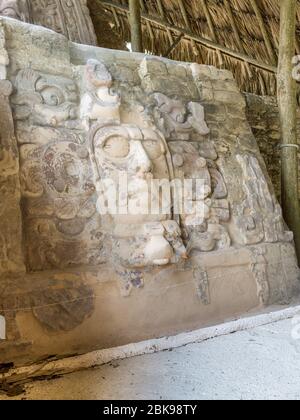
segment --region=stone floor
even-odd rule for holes
[[[199,400],[214,399],[295,399],[300,400],[300,330],[295,323],[300,326],[300,316],[299,319],[283,321],[262,327],[217,338],[199,344],[195,344],[171,351],[137,357],[117,362],[95,369],[71,374],[61,378],[49,381],[37,382],[28,385],[24,394],[16,398],[21,399],[66,399],[70,400],[87,399],[172,399],[195,399]],[[2,395],[0,399],[9,399]]]

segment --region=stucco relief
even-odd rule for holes
[[[293,240],[293,236],[291,232],[286,231],[286,227],[283,220],[281,208],[274,195],[271,194],[269,187],[259,163],[256,157],[248,154],[237,155],[237,159],[243,171],[243,185],[246,196],[244,201],[238,208],[237,224],[241,234],[244,245],[251,245],[263,242],[271,243],[282,242],[289,242]]]
[[[84,44],[97,45],[96,37],[93,25],[90,16],[86,0],[29,0],[0,0],[0,16],[8,17],[46,27],[66,36],[72,41]]]
[[[12,98],[20,158],[20,171],[21,191],[25,206],[27,255],[28,259],[27,263],[29,270],[41,270],[49,268],[62,268],[76,265],[101,263],[103,259],[102,248],[102,235],[99,229],[98,217],[96,213],[95,190],[88,149],[85,143],[86,138],[79,120],[79,97],[77,87],[73,80],[39,73],[31,69],[25,69],[18,72],[14,82],[15,92]]]
[[[93,165],[98,198],[98,202],[106,203],[110,201],[111,189],[104,182],[109,181],[119,185],[120,176],[125,175],[127,180],[127,191],[129,195],[131,208],[143,205],[145,210],[142,214],[133,214],[130,210],[124,214],[111,211],[103,217],[107,241],[111,243],[111,260],[117,271],[125,281],[125,289],[131,289],[127,279],[139,287],[142,283],[142,275],[135,271],[155,266],[162,266],[177,262],[187,257],[186,250],[181,237],[181,231],[177,221],[173,220],[169,208],[156,215],[150,212],[150,200],[149,193],[153,179],[171,181],[173,176],[172,161],[169,148],[163,135],[155,126],[147,123],[143,126],[127,124],[122,121],[127,110],[123,108],[121,95],[112,91],[112,77],[102,63],[89,61],[84,72],[85,83],[83,85],[88,88],[81,102],[81,115],[85,117],[85,126],[89,134],[90,155]],[[158,192],[158,204],[160,209],[163,204]],[[171,189],[169,195],[171,200]]]
[[[18,2],[18,0],[0,0],[0,15],[11,18],[18,19],[22,20],[22,16],[20,8]]]

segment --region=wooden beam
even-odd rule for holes
[[[141,15],[140,3],[139,0],[129,0],[130,25],[131,31],[131,41],[132,51],[135,52],[143,52],[142,32]]]
[[[200,36],[187,29],[185,29],[172,25],[165,21],[155,16],[151,16],[146,14],[142,14],[142,18],[152,23],[165,29],[169,29],[179,34],[182,32],[184,33],[186,38],[194,41],[208,48],[213,50],[220,51],[226,55],[231,57],[248,63],[256,67],[271,73],[277,73],[277,67],[262,62],[250,57],[245,54],[238,52],[232,50],[226,47],[207,39]],[[124,12],[129,13],[128,7],[120,5],[115,3],[110,0],[105,0],[101,2],[105,8],[105,5],[108,9],[112,6],[119,10]]]
[[[284,218],[294,235],[298,259],[300,264],[300,216],[298,178],[298,151],[299,147],[297,143],[297,126],[296,109],[297,105],[296,92],[296,82],[293,78],[292,74],[293,68],[292,59],[295,53],[296,12],[296,0],[280,0],[280,36],[279,53],[278,76],[278,101],[281,126],[282,142],[281,146],[282,176],[282,203]]]
[[[185,35],[184,33],[181,33],[173,43],[164,55],[164,57],[169,57],[171,53],[177,46]]]
[[[265,44],[267,49],[271,64],[276,64],[276,55],[275,55],[273,47],[267,31],[263,17],[259,8],[256,0],[250,0],[251,5],[254,11],[259,23],[259,27],[260,27]]]

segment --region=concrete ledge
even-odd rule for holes
[[[32,379],[39,379],[45,377],[56,375],[61,375],[69,373],[99,366],[118,360],[164,351],[181,347],[194,343],[199,343],[213,338],[251,329],[257,327],[292,318],[300,313],[300,304],[280,310],[274,307],[269,308],[267,313],[262,313],[225,323],[215,326],[201,329],[173,336],[150,340],[118,347],[96,351],[79,356],[50,361],[21,368],[10,369],[9,371],[0,375],[0,381],[7,384],[24,383]]]

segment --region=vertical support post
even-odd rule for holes
[[[297,133],[296,108],[297,107],[296,94],[296,82],[293,78],[292,73],[293,68],[292,59],[295,54],[296,28],[296,0],[281,0],[280,5],[281,9],[280,20],[280,38],[279,53],[278,76],[278,101],[281,125],[282,143],[281,147],[282,169],[282,205],[285,219],[289,227],[294,233],[298,259],[300,264],[300,221],[298,181],[298,156]]]
[[[130,20],[131,33],[131,37],[132,51],[135,52],[143,52],[142,32],[141,13],[140,1],[138,0],[129,0]]]

